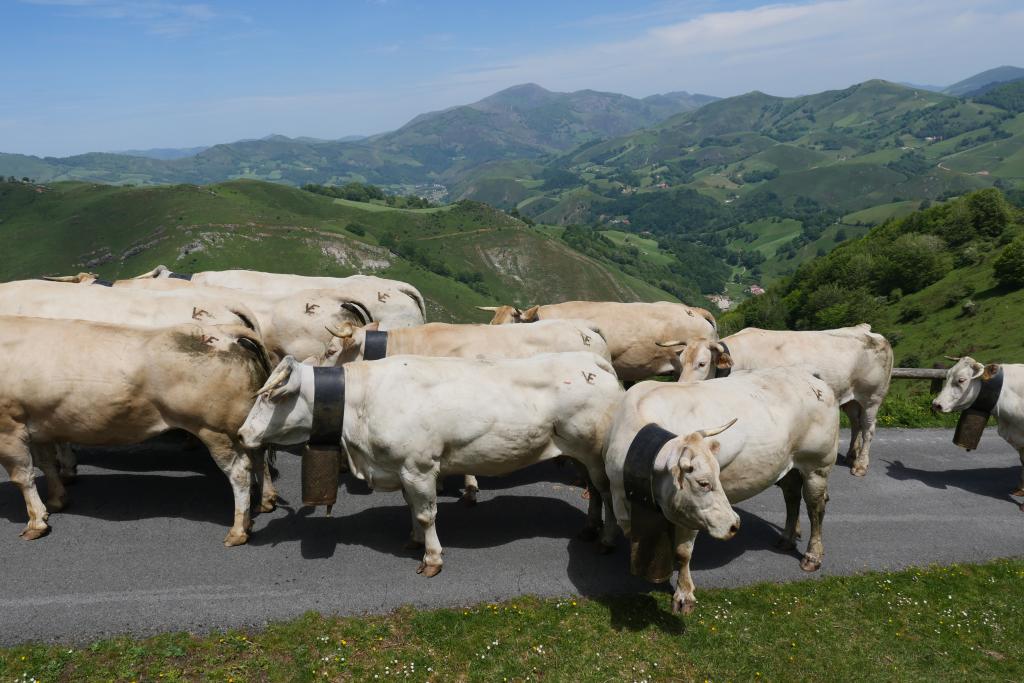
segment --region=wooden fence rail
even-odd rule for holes
[[[942,369],[908,368],[893,368],[891,377],[895,379],[918,379],[927,380],[944,379],[948,370]]]

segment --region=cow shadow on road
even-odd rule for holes
[[[1016,502],[1009,494],[1019,484],[1020,466],[975,468],[967,469],[927,470],[908,466],[900,460],[886,461],[887,475],[900,481],[913,480],[919,481],[932,488],[940,489],[957,488],[978,495],[994,498],[998,500]]]
[[[233,514],[233,502],[232,491],[226,477],[214,466],[211,474],[177,475],[146,474],[131,472],[117,474],[81,473],[75,483],[68,487],[68,503],[66,509],[51,514],[51,522],[57,526],[62,516],[83,516],[109,521],[128,521],[161,518],[220,523],[230,527]],[[24,499],[14,484],[6,481],[0,484],[0,517],[16,523],[23,523],[26,518]],[[38,477],[36,481],[41,496],[46,500],[47,488],[44,478]]]

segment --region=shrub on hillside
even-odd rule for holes
[[[995,276],[1000,285],[1007,288],[1016,289],[1024,286],[1024,238],[1017,238],[1004,248],[993,264]]]

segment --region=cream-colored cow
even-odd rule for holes
[[[599,329],[607,341],[616,373],[624,382],[634,382],[658,375],[679,374],[678,356],[672,350],[657,346],[657,342],[668,339],[685,340],[702,338],[718,339],[717,328],[714,317],[704,309],[669,302],[634,303],[573,301],[557,304],[534,306],[524,311],[511,306],[478,307],[495,314],[490,324],[526,323],[552,319],[573,319],[590,321]]]
[[[161,265],[137,278],[169,278],[206,286],[214,286],[247,291],[266,296],[280,296],[311,289],[330,289],[366,306],[374,321],[379,322],[382,330],[424,324],[426,317],[425,302],[420,292],[409,283],[365,275],[355,275],[347,277],[324,277],[242,270],[209,271],[185,275],[176,274]]]
[[[32,540],[48,533],[48,513],[35,488],[30,444],[70,442],[92,445],[134,444],[172,429],[185,430],[201,440],[230,481],[234,494],[234,522],[224,544],[230,546],[247,542],[250,526],[250,474],[262,471],[262,453],[245,449],[236,435],[252,405],[252,395],[268,377],[269,359],[257,335],[244,326],[187,324],[158,330],[80,321],[1,316],[0,321],[0,451],[0,462],[25,498],[29,520],[21,536]],[[47,479],[60,482],[55,470],[50,471]]]

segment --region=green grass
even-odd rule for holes
[[[615,230],[602,230],[601,233],[618,245],[628,245],[638,249],[645,259],[658,264],[666,265],[675,261],[674,257],[660,249],[656,240],[644,238],[636,234]]]
[[[699,591],[697,611],[686,619],[670,614],[668,592],[605,598],[520,599],[463,608],[422,611],[405,608],[386,616],[337,618],[311,614],[261,630],[235,630],[204,635],[173,633],[145,639],[119,638],[78,646],[31,644],[0,650],[0,680],[294,681],[339,680],[498,681],[738,681],[774,680],[909,681],[1022,680],[1024,670],[1020,644],[1024,635],[1024,617],[1015,599],[1024,580],[1024,560],[1008,559],[977,565],[956,565],[743,588]]]
[[[848,214],[842,218],[842,223],[849,225],[878,225],[891,218],[900,218],[908,215],[920,207],[921,202],[917,200],[908,200],[906,201],[886,203]]]

